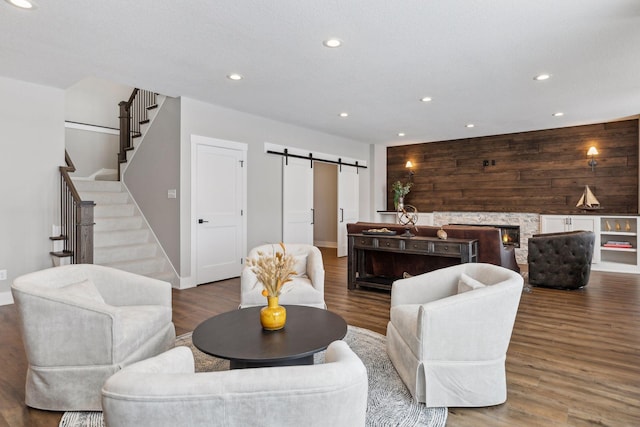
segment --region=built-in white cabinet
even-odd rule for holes
[[[638,216],[612,215],[599,216],[589,215],[540,215],[540,233],[547,233],[583,230],[592,231],[596,234],[595,247],[592,264],[592,269],[598,271],[624,272],[640,274],[640,260],[638,250],[638,229],[639,225]]]
[[[580,230],[591,231],[595,233],[595,248],[592,260],[592,264],[596,264],[600,262],[600,252],[598,249],[600,245],[599,225],[600,221],[600,217],[588,215],[540,215],[540,225],[541,233],[550,233],[570,231],[578,231]]]
[[[600,244],[599,248],[600,252],[600,263],[592,268],[596,270],[604,271],[629,272],[640,273],[640,261],[638,257],[638,216],[602,216],[600,219]]]
[[[594,216],[566,215],[541,215],[540,219],[541,223],[541,233],[549,233],[569,231],[576,231],[580,230],[591,231],[596,233],[598,228],[599,217]]]

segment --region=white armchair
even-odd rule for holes
[[[172,322],[171,285],[162,281],[98,265],[78,264],[47,269],[16,278],[11,289],[18,310],[26,354],[29,365],[26,380],[26,404],[31,407],[48,410],[101,410],[101,388],[105,380],[124,366],[158,354],[175,345],[175,329]]]
[[[523,278],[512,270],[489,264],[468,263],[445,268],[409,278],[395,281],[392,286],[390,320],[387,329],[387,352],[398,373],[416,400],[425,403],[427,407],[475,407],[495,405],[505,402],[507,398],[505,364],[506,355],[523,287]]]
[[[200,373],[194,373],[193,355],[188,347],[177,347],[153,358],[128,366],[107,380],[102,390],[104,418],[107,426],[130,427],[171,427],[179,425],[194,427],[220,425],[231,427],[259,426],[306,427],[321,426],[352,427],[365,425],[368,387],[366,367],[344,341],[334,341],[326,351],[325,364],[245,369]]]
[[[326,305],[324,299],[324,278],[325,274],[321,252],[317,247],[306,244],[286,244],[286,253],[294,256],[296,261],[295,266],[297,274],[292,281],[285,284],[279,299],[279,305],[302,305],[325,309]],[[263,287],[250,266],[245,264],[241,276],[241,285],[240,308],[266,305],[266,299],[262,294]],[[278,244],[269,244],[256,247],[251,250],[246,258],[256,259],[259,252],[269,255],[281,250]]]

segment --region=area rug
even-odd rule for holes
[[[447,418],[447,408],[428,408],[414,401],[405,385],[401,380],[386,353],[386,338],[382,335],[366,329],[349,326],[345,340],[366,366],[369,379],[368,404],[367,408],[366,425],[373,427],[389,427],[396,426],[409,427],[416,426],[439,427],[445,426]],[[196,363],[196,371],[201,372],[229,369],[229,361],[217,358],[205,354],[193,347],[190,333],[177,337],[176,346],[184,345],[192,349]],[[66,412],[63,416],[59,427],[104,427],[103,420],[101,412]],[[315,363],[324,363],[324,351],[315,355]]]

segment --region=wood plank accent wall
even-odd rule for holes
[[[585,185],[589,185],[603,207],[597,214],[638,214],[638,185],[639,120],[632,120],[483,137],[387,147],[387,209],[393,210],[393,194],[390,189],[394,181],[408,182],[408,174],[404,164],[410,159],[414,165],[413,187],[404,202],[413,205],[421,212],[437,211],[528,212],[547,214],[574,214],[585,213],[575,207]],[[592,145],[598,148],[597,165],[593,173],[588,163],[587,151]],[[489,161],[489,166],[483,166],[483,160]]]

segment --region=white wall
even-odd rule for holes
[[[250,248],[266,242],[278,242],[282,237],[281,157],[264,153],[264,142],[267,142],[353,158],[369,160],[370,153],[368,144],[279,122],[186,98],[182,98],[181,103],[181,234],[181,276],[187,283],[191,274],[191,194],[190,138],[192,134],[246,143],[249,147],[247,161],[248,165],[247,247]],[[369,194],[369,169],[362,169],[360,173],[360,210],[363,214],[363,218],[367,220],[370,205]]]
[[[387,150],[386,146],[372,144],[370,149],[372,158],[371,166],[372,170],[371,175],[371,202],[368,208],[371,213],[373,220],[377,222],[388,222],[388,217],[384,217],[377,213],[377,211],[384,210],[386,209],[387,189],[386,181],[387,171],[387,157],[386,159]]]
[[[64,112],[65,94],[62,90],[0,77],[0,164],[0,250],[0,269],[8,270],[8,280],[0,282],[0,302],[6,299],[12,280],[17,276],[52,266],[50,254],[51,243],[48,239],[52,231],[52,225],[58,222],[59,166],[64,165]]]
[[[65,128],[65,147],[77,170],[70,175],[77,177],[87,177],[102,169],[118,169],[118,164],[117,154],[119,150],[119,135],[108,134],[100,132],[69,128]]]
[[[72,122],[108,128],[119,129],[119,102],[128,100],[133,90],[132,87],[96,78],[86,78],[67,89],[65,95],[65,120]],[[110,134],[98,131],[71,129],[67,128],[65,145],[68,152],[77,169],[73,176],[84,177],[88,176],[103,168],[112,169],[118,169],[117,155],[119,148],[119,135]]]
[[[119,128],[119,102],[128,100],[133,90],[132,87],[123,85],[109,81],[96,78],[88,78],[80,81],[67,89],[65,95],[65,120],[97,126],[115,128]]]

